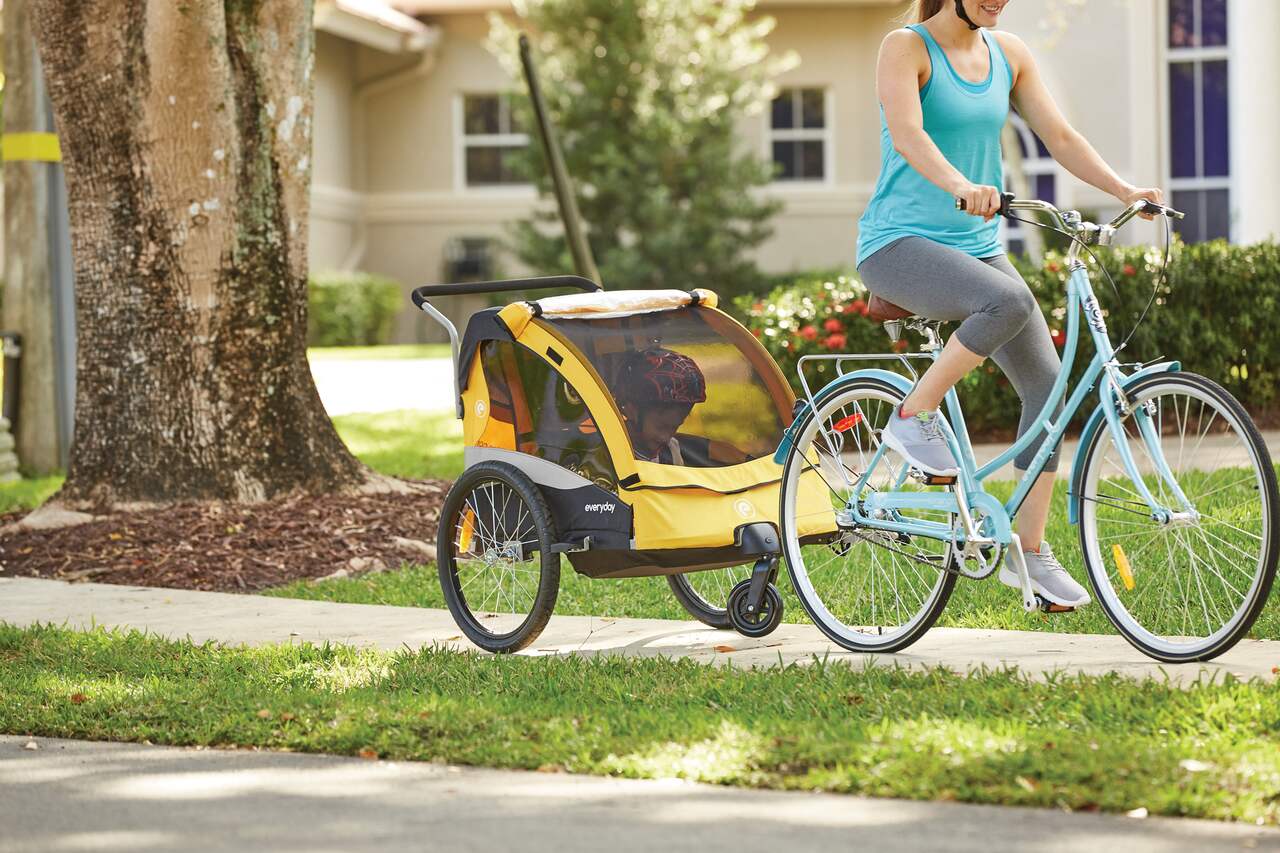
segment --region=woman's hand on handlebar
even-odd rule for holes
[[[965,212],[973,215],[982,217],[985,221],[989,221],[999,212],[1001,204],[1000,197],[1000,190],[994,186],[965,183],[956,188],[954,192],[958,207]]]
[[[1146,200],[1160,205],[1164,204],[1163,192],[1158,188],[1140,188],[1130,187],[1127,193],[1116,195],[1126,207],[1140,200]],[[1154,219],[1154,215],[1149,213],[1139,213],[1141,219],[1150,220]]]

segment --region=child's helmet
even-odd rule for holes
[[[660,347],[652,347],[643,351],[629,353],[620,370],[618,396],[636,403],[681,403],[691,405],[706,401],[706,383],[704,375],[693,359],[685,355]]]

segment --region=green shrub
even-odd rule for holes
[[[405,306],[401,285],[392,279],[361,272],[326,272],[313,274],[309,281],[308,346],[356,346],[389,344],[395,315]]]
[[[1274,332],[1280,307],[1280,244],[1271,241],[1242,247],[1218,241],[1198,244],[1174,244],[1168,280],[1119,357],[1123,363],[1177,358],[1185,369],[1205,375],[1224,385],[1251,410],[1269,419],[1280,406],[1280,338]],[[790,285],[778,287],[763,297],[741,297],[733,303],[738,314],[767,347],[797,390],[796,365],[802,355],[833,352],[876,353],[892,351],[882,328],[865,317],[867,291],[852,272],[836,276],[799,274]],[[1097,250],[1098,258],[1116,283],[1114,292],[1089,260],[1095,291],[1116,345],[1128,336],[1158,282],[1164,259],[1163,249],[1145,245]],[[1011,435],[1021,408],[1016,394],[999,370],[990,362],[961,381],[960,392],[971,432],[1004,437]],[[1012,259],[1037,297],[1059,346],[1064,339],[1066,274],[1065,253],[1051,250],[1038,266],[1021,257]],[[1092,356],[1092,345],[1084,326],[1072,378],[1080,376]],[[831,365],[807,370],[814,389],[834,375]],[[913,350],[919,342],[908,333]]]

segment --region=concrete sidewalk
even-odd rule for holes
[[[32,738],[0,736],[0,853],[66,850],[299,851],[366,851],[435,850],[456,853],[511,851],[703,853],[749,849],[798,851],[879,850],[1020,851],[1123,850],[1127,852],[1280,850],[1280,834],[1269,829],[1217,822],[1067,813],[1047,810],[724,788],[673,781],[641,781],[253,751],[220,751],[39,739],[35,750],[23,748]]]
[[[1142,655],[1119,636],[936,628],[902,654],[872,656],[851,654],[828,642],[811,624],[785,624],[769,637],[752,641],[733,632],[712,630],[698,623],[667,620],[558,616],[526,654],[618,654],[636,656],[681,656],[709,662],[747,666],[810,661],[816,656],[882,665],[943,666],[962,672],[978,667],[1016,666],[1034,676],[1056,671],[1150,677],[1188,685],[1203,674],[1219,677],[1226,673],[1275,681],[1274,667],[1280,666],[1280,641],[1245,640],[1213,663],[1175,666],[1158,664]],[[46,622],[76,628],[92,626],[134,628],[173,638],[251,645],[293,642],[332,642],[392,650],[437,644],[470,649],[447,610],[330,603],[254,596],[16,578],[0,579],[0,621],[20,626]]]
[[[399,410],[418,410],[448,412],[453,410],[453,367],[449,358],[426,359],[321,359],[310,362],[312,375],[326,411],[331,417],[355,413],[374,413]]]

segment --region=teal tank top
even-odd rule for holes
[[[920,92],[924,128],[946,159],[972,183],[1002,187],[1001,130],[1008,116],[1012,71],[995,37],[985,30],[979,30],[988,47],[990,62],[987,80],[974,84],[957,75],[943,51],[924,26],[917,24],[906,27],[917,33],[926,43],[931,63],[930,77]],[[953,196],[924,178],[895,150],[881,105],[881,166],[873,195],[859,222],[856,261],[858,265],[879,249],[905,236],[920,236],[980,258],[1003,253],[998,237],[998,218],[987,221],[956,210]]]

